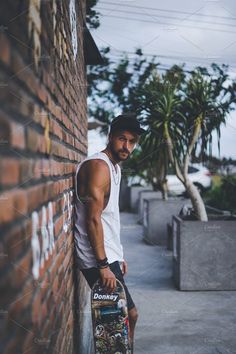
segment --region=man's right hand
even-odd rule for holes
[[[116,279],[115,274],[111,271],[109,267],[98,270],[100,271],[100,276],[102,281],[102,285],[106,288],[108,292],[113,292],[115,290],[116,286]]]

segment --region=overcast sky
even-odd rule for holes
[[[186,70],[198,65],[207,66],[212,62],[229,64],[231,76],[236,78],[236,0],[217,1],[169,0],[162,1],[154,0],[99,0],[96,10],[100,12],[100,27],[91,32],[99,48],[110,45],[112,58],[118,60],[124,51],[132,58],[136,48],[141,48],[146,56],[156,55],[161,64],[163,70],[174,64],[186,63]],[[232,112],[228,118],[226,127],[222,127],[221,156],[236,158],[236,112]],[[92,130],[89,134],[89,154],[101,150],[105,145],[105,139],[100,139],[98,132]],[[218,156],[216,144],[212,154]]]

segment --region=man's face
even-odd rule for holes
[[[127,131],[116,131],[118,132],[111,133],[109,137],[109,146],[112,153],[114,157],[117,161],[123,161],[127,159],[135,148],[135,146],[139,139],[139,137],[137,134]]]

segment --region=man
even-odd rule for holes
[[[91,287],[100,278],[103,284],[109,292],[113,291],[116,286],[116,277],[123,283],[127,298],[130,327],[130,339],[133,344],[134,330],[138,315],[137,310],[129,292],[125,284],[123,276],[127,273],[127,265],[123,255],[123,248],[120,241],[119,191],[120,187],[121,173],[120,167],[118,163],[127,159],[134,149],[139,137],[145,130],[140,128],[140,124],[134,115],[124,114],[115,118],[111,123],[107,146],[104,150],[93,155],[87,158],[79,164],[76,173],[75,230],[75,242],[78,264],[80,269]]]

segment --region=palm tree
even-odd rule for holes
[[[216,65],[212,65],[214,76],[209,75],[206,69],[198,68],[185,77],[181,77],[182,82],[174,85],[168,81],[168,75],[164,79],[162,86],[160,82],[160,79],[154,76],[150,82],[143,88],[144,92],[142,106],[143,121],[149,124],[148,133],[143,142],[143,146],[146,153],[155,147],[157,147],[152,157],[157,168],[161,163],[162,167],[159,172],[159,179],[165,182],[163,176],[166,176],[166,167],[169,161],[173,166],[177,176],[184,185],[191,200],[196,217],[202,221],[208,221],[206,210],[201,195],[197,188],[190,180],[188,176],[188,169],[191,157],[197,154],[197,148],[200,143],[200,153],[205,153],[211,144],[213,131],[217,130],[218,134],[218,138],[220,138],[220,125],[225,122],[227,113],[232,109],[232,104],[235,103],[235,83],[226,85],[229,76],[225,74],[226,67],[220,68]]]
[[[163,76],[156,75],[144,86],[140,100],[141,100],[141,104],[138,109],[143,116],[143,124],[148,125],[147,133],[141,138],[140,142],[143,150],[143,154],[148,158],[148,175],[155,190],[161,190],[163,199],[166,200],[168,199],[167,179],[166,178],[168,166],[171,159],[173,149],[172,144],[173,138],[177,139],[181,135],[181,131],[178,126],[178,122],[179,118],[182,114],[179,108],[181,107],[181,101],[177,94],[181,86],[181,81],[184,77],[182,68],[175,66]]]

